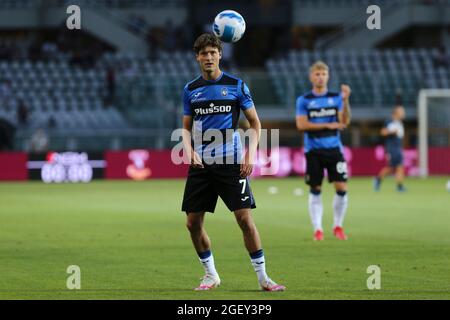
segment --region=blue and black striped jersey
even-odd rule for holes
[[[227,129],[237,129],[239,119],[240,111],[248,109],[254,106],[250,92],[248,88],[242,80],[226,73],[222,72],[221,76],[217,79],[213,81],[206,80],[201,76],[190,82],[184,88],[183,97],[184,111],[184,115],[193,117],[194,124],[193,129],[194,135],[199,133],[202,134],[209,129],[215,129],[223,132]],[[210,155],[215,157],[232,156],[240,158],[242,150],[240,138],[238,133],[234,132],[231,140],[224,139],[223,148],[218,148],[215,145],[213,150],[208,149],[208,143],[204,143],[196,147],[195,151],[199,153],[204,159]]]
[[[313,123],[330,123],[339,121],[339,113],[343,107],[343,101],[342,96],[338,93],[332,92],[328,92],[322,95],[316,95],[312,91],[297,98],[296,107],[296,116],[307,116],[309,121]],[[315,149],[324,149],[339,148],[342,152],[343,146],[340,138],[340,134],[339,130],[335,130],[323,129],[325,130],[313,131],[307,131],[304,135],[304,144],[305,152]]]

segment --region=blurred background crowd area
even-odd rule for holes
[[[224,44],[222,68],[243,78],[250,88],[264,128],[281,128],[280,140],[282,145],[301,146],[301,137],[295,128],[295,98],[309,90],[308,68],[316,60],[324,60],[331,68],[330,90],[338,90],[341,83],[348,83],[353,89],[351,100],[354,118],[353,126],[343,134],[344,142],[353,146],[371,146],[380,142],[379,127],[389,116],[391,107],[402,103],[407,109],[405,146],[415,146],[417,142],[417,101],[419,90],[426,88],[450,88],[450,0],[246,0],[242,1],[190,0],[103,0],[68,1],[60,0],[0,0],[0,149],[42,152],[48,150],[92,150],[144,148],[164,149],[173,145],[170,132],[181,125],[182,106],[181,97],[183,86],[199,74],[192,47],[196,37],[204,32],[211,32],[211,25],[217,13],[226,9],[236,10],[245,17],[247,25],[246,34],[237,44]],[[381,8],[382,30],[367,30],[367,7],[373,3]],[[81,10],[81,30],[69,30],[66,26],[67,6],[77,4]],[[450,126],[450,108],[444,108],[434,123],[444,128]],[[439,140],[444,146],[449,144],[448,136]]]

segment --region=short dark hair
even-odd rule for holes
[[[222,44],[221,40],[214,35],[209,33],[204,33],[197,38],[194,44],[194,50],[197,55],[200,51],[208,46],[214,47],[218,49],[220,53],[221,51],[222,53]]]

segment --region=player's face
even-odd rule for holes
[[[400,120],[403,120],[405,117],[405,109],[403,107],[400,107],[396,108],[396,118]]]
[[[199,52],[196,56],[196,58],[200,65],[201,71],[207,73],[214,73],[219,67],[219,62],[221,58],[221,53],[220,53],[218,48],[209,46],[208,46],[199,51],[201,52]]]
[[[310,74],[310,80],[313,85],[313,87],[318,88],[322,88],[326,87],[329,79],[329,74],[327,70],[321,69],[315,69],[317,70],[313,70]]]

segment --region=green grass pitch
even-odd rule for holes
[[[324,187],[324,217],[325,241],[318,243],[312,241],[312,232],[307,207],[307,189],[301,178],[253,180],[252,185],[258,207],[253,213],[262,238],[268,273],[274,280],[287,286],[287,291],[274,293],[260,292],[237,223],[220,200],[215,214],[207,216],[206,223],[222,285],[212,292],[193,292],[203,272],[191,243],[180,208],[184,180],[160,180],[140,182],[101,181],[88,184],[47,185],[36,182],[0,183],[0,299],[364,299],[450,299],[450,194],[445,188],[447,177],[425,179],[407,179],[408,192],[404,194],[395,193],[393,179],[386,180],[380,193],[373,193],[370,178],[353,178],[349,184],[349,206],[345,226],[350,239],[343,243],[334,238],[331,231],[332,217],[331,201],[334,193],[330,185]],[[379,265],[381,269],[381,290],[369,290],[366,285],[369,265]],[[68,265],[78,265],[81,269],[81,290],[67,290]],[[293,195],[294,188],[303,188],[304,196]],[[268,189],[272,186],[278,187],[278,194],[269,194]]]

